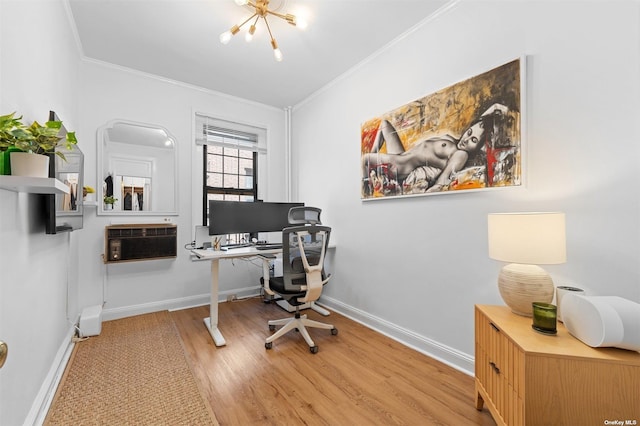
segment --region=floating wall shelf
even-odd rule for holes
[[[18,176],[4,175],[0,177],[0,188],[3,189],[15,192],[19,192],[43,194],[69,193],[69,187],[62,182],[54,178],[48,178],[28,177]]]

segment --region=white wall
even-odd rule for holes
[[[590,294],[617,295],[640,302],[640,206],[636,182],[640,143],[637,125],[640,112],[640,4],[636,1],[594,2],[556,1],[460,1],[389,47],[293,109],[293,154],[295,194],[323,208],[323,221],[331,225],[337,246],[333,280],[325,289],[323,301],[468,371],[473,371],[473,304],[503,304],[495,281],[502,264],[487,258],[486,213],[518,211],[566,211],[568,263],[547,267],[557,285],[569,284],[585,288]],[[526,124],[528,128],[527,188],[364,202],[360,200],[360,124],[404,104],[521,56],[527,56]],[[352,166],[335,171],[336,160]]]
[[[36,197],[0,189],[0,339],[9,344],[9,359],[0,373],[0,425],[15,425],[36,421],[47,398],[73,331],[72,324],[84,307],[102,303],[104,284],[106,299],[104,318],[109,319],[175,307],[209,302],[210,262],[192,262],[183,246],[193,240],[193,227],[200,216],[200,172],[201,156],[194,147],[192,132],[194,111],[266,129],[268,156],[260,193],[265,200],[281,201],[286,199],[284,156],[285,127],[283,110],[81,59],[62,1],[1,1],[1,85],[0,114],[17,110],[28,120],[46,120],[49,109],[55,110],[70,130],[75,130],[85,158],[85,184],[97,187],[104,177],[97,176],[96,144],[97,128],[116,118],[162,125],[176,137],[178,149],[179,199],[178,215],[169,217],[97,216],[95,207],[85,207],[84,228],[76,232],[45,236],[43,223],[36,217],[42,208]],[[112,223],[160,222],[165,220],[178,224],[178,257],[174,260],[158,260],[106,266],[102,263],[105,225]],[[221,268],[221,293],[237,292],[245,287],[258,287],[262,266],[247,262],[226,262]]]
[[[6,364],[0,371],[0,425],[22,424],[41,389],[60,348],[65,344],[71,325],[67,318],[74,319],[77,312],[77,273],[68,260],[78,252],[76,236],[71,234],[45,235],[44,225],[37,217],[44,207],[37,195],[21,194],[0,189],[0,339],[9,344],[9,354]],[[60,2],[40,1],[4,1],[0,2],[0,115],[16,111],[23,116],[26,123],[36,120],[43,122],[48,119],[49,110],[55,110],[68,129],[76,130],[79,122],[77,115],[77,86],[79,57],[64,8]],[[72,296],[67,298],[68,287]]]
[[[279,109],[218,94],[93,61],[83,61],[81,69],[80,121],[82,130],[89,136],[81,145],[85,155],[85,182],[95,187],[102,184],[104,176],[97,176],[96,143],[95,137],[98,128],[115,119],[160,125],[166,128],[176,139],[178,151],[179,201],[178,216],[157,217],[115,216],[97,216],[95,208],[85,212],[85,226],[79,237],[83,250],[80,256],[80,307],[102,303],[103,285],[106,286],[105,318],[115,318],[167,308],[208,302],[210,283],[210,262],[191,262],[188,251],[181,248],[193,240],[195,226],[201,216],[201,151],[196,150],[192,130],[195,111],[226,119],[255,125],[267,129],[268,154],[266,180],[258,184],[269,190],[263,193],[266,199],[283,200],[286,195],[284,184],[284,111]],[[103,265],[102,256],[104,249],[104,226],[115,223],[162,222],[166,220],[178,224],[178,257],[174,260],[158,260],[120,264]],[[245,262],[226,263],[221,266],[220,292],[258,285],[261,267]]]
[[[495,211],[560,210],[567,212],[568,263],[548,268],[558,283],[582,286],[593,294],[615,294],[640,302],[639,222],[640,206],[633,179],[639,152],[636,124],[640,111],[640,5],[634,1],[615,2],[461,1],[293,109],[294,198],[323,208],[323,220],[335,229],[331,239],[338,244],[332,270],[335,276],[326,290],[327,302],[360,319],[469,371],[473,352],[473,303],[501,303],[495,281],[501,264],[488,259],[486,248],[486,213]],[[115,219],[86,208],[84,230],[55,236],[45,236],[42,224],[32,215],[39,207],[36,199],[0,189],[0,339],[10,343],[9,361],[0,372],[0,424],[21,424],[35,403],[70,329],[66,317],[74,318],[83,307],[102,302],[102,284],[107,284],[107,315],[114,317],[206,300],[209,288],[209,263],[192,264],[181,249],[177,259],[103,266],[103,227]],[[195,110],[268,128],[269,140],[268,200],[285,200],[283,111],[80,59],[60,1],[0,1],[0,113],[18,110],[28,119],[44,119],[53,108],[78,135],[85,158],[86,183],[95,187],[102,178],[96,175],[96,130],[113,118],[161,124],[175,135],[179,146],[179,216],[168,217],[179,226],[179,245],[189,242],[199,206],[194,185],[192,115]],[[370,202],[360,202],[359,127],[363,121],[521,55],[528,57],[527,116],[529,151],[528,187],[521,189]],[[252,285],[261,271],[252,264],[224,262],[221,291]],[[353,164],[352,168],[333,168],[336,161]]]

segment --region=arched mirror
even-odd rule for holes
[[[98,198],[98,215],[177,215],[177,149],[175,139],[165,128],[155,125],[119,120],[108,123],[98,131]]]

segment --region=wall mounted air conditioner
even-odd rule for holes
[[[177,254],[177,226],[173,224],[124,224],[105,226],[105,249],[104,262],[109,263],[167,258],[175,258]]]

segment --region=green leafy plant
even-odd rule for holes
[[[22,116],[15,118],[15,112],[11,114],[0,116],[0,150],[5,150],[10,147],[14,147],[20,149],[21,151],[39,154],[47,154],[54,153],[64,160],[67,160],[62,151],[56,151],[57,147],[63,144],[67,150],[72,150],[77,143],[75,132],[68,132],[65,137],[58,136],[63,125],[61,121],[47,121],[43,126],[36,121],[27,127],[22,122]]]
[[[104,196],[104,198],[103,199],[105,204],[114,204],[118,199],[112,196]]]
[[[10,147],[14,147],[21,139],[25,139],[29,137],[29,135],[25,129],[21,121],[22,117],[15,117],[15,112],[11,114],[0,116],[0,150],[3,151]]]

